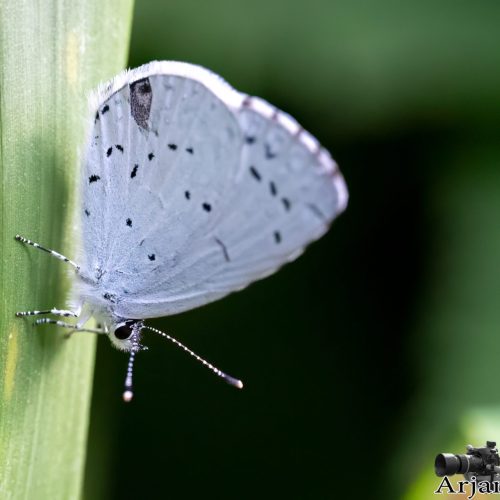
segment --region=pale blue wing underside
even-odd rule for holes
[[[336,215],[346,207],[347,193],[341,174],[327,152],[292,119],[261,100],[238,93],[211,73],[199,67],[177,63],[154,63],[125,75],[102,92],[83,171],[82,225],[84,249],[84,271],[99,281],[101,287],[111,296],[116,314],[128,318],[149,318],[177,313],[215,300],[273,272],[299,255],[307,244],[323,235]]]

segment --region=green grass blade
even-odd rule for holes
[[[95,339],[82,333],[65,342],[60,331],[47,327],[33,328],[30,321],[14,318],[14,311],[37,308],[64,307],[70,282],[64,264],[37,250],[24,247],[13,239],[19,233],[73,257],[76,244],[71,224],[71,216],[74,205],[79,154],[84,144],[87,109],[86,98],[89,90],[124,67],[127,55],[132,13],[132,0],[85,1],[71,0],[24,1],[6,0],[0,4],[0,173],[1,177],[0,346],[0,499],[72,499],[80,496],[84,465],[95,346]]]

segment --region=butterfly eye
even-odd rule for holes
[[[125,322],[117,325],[116,329],[114,330],[114,334],[117,339],[124,340],[129,339],[133,333],[133,328],[134,322]]]

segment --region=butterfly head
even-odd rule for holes
[[[121,320],[115,323],[115,325],[108,334],[113,345],[120,350],[128,352],[140,350],[142,346],[139,344],[141,331],[144,326],[143,320],[127,319],[129,320]]]

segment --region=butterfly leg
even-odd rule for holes
[[[16,240],[44,251],[48,253],[52,256],[58,259],[71,265],[78,271],[80,268],[75,262],[69,259],[63,255],[51,249],[46,248],[39,244],[30,240],[19,235],[16,235],[15,238]]]
[[[36,326],[44,324],[53,324],[63,328],[67,328],[74,331],[95,333],[98,334],[107,334],[106,330],[102,329],[83,328],[77,324],[73,324],[58,320],[47,318],[40,318],[34,322],[35,327]],[[68,337],[74,332],[68,332],[66,335]]]
[[[73,317],[77,318],[79,316],[79,312],[54,308],[48,310],[44,310],[22,311],[14,313],[17,317],[30,316],[35,316],[39,315],[52,314],[56,316],[65,317]]]
[[[81,307],[76,311],[62,309],[58,309],[54,307],[54,308],[47,310],[37,310],[16,312],[16,317],[33,316],[51,314],[62,317],[79,317],[81,312]],[[46,248],[39,244],[16,234],[15,239],[20,242],[29,245],[46,252],[57,259],[68,263],[76,269],[76,271],[79,271],[79,266],[74,262],[63,255],[51,249]],[[46,323],[64,323],[53,320],[44,319],[39,322],[35,322],[35,324]],[[64,324],[73,329],[74,325],[66,323]]]

